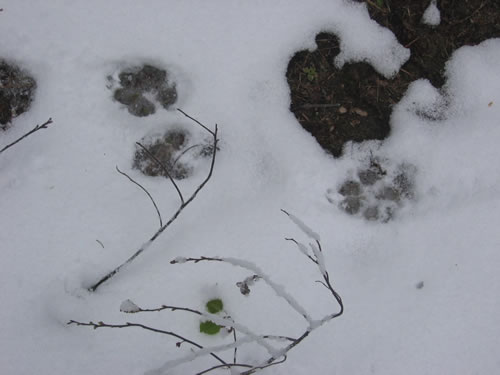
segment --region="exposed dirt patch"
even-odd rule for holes
[[[6,62],[0,58],[0,129],[5,130],[13,119],[28,110],[33,98],[36,87],[36,81],[27,73],[15,65]]]
[[[366,140],[386,138],[390,132],[389,120],[393,105],[400,101],[410,83],[419,78],[427,78],[435,87],[441,87],[444,82],[443,71],[445,63],[456,49],[464,45],[474,45],[491,38],[500,37],[500,2],[496,0],[438,0],[437,5],[440,10],[441,22],[435,27],[421,23],[422,16],[430,1],[401,0],[364,0],[373,19],[383,26],[393,31],[400,43],[411,50],[411,57],[393,79],[386,79],[365,63],[346,64],[340,71],[334,66],[334,58],[339,52],[339,44],[335,35],[323,33],[317,34],[316,41],[318,47],[314,52],[300,51],[292,58],[288,66],[287,77],[291,90],[291,109],[302,126],[314,136],[323,148],[336,157],[341,156],[343,146],[347,141],[361,142]]]

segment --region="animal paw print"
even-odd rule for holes
[[[347,214],[363,218],[369,221],[389,222],[404,205],[407,202],[413,199],[415,194],[414,189],[416,169],[413,165],[407,163],[403,163],[393,167],[389,161],[385,161],[386,166],[382,166],[381,162],[375,158],[371,158],[369,165],[361,167],[354,174],[351,170],[350,176],[336,189],[329,189],[327,192],[327,198],[330,203],[334,204]]]

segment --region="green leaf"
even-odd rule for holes
[[[208,335],[216,335],[220,330],[220,326],[211,321],[203,321],[205,322],[200,322],[200,332],[204,333]]]
[[[312,82],[313,81],[317,78],[317,72],[314,66],[309,66],[311,67],[305,67],[304,66],[303,71],[307,76],[308,80]]]
[[[223,310],[223,303],[221,299],[212,299],[206,303],[206,307],[207,311],[213,314],[215,314]]]

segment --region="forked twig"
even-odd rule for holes
[[[7,145],[0,150],[0,154],[2,153],[19,142],[26,138],[32,134],[42,129],[45,129],[49,127],[47,126],[53,123],[52,118],[49,118],[46,122],[41,125],[37,125],[30,131],[26,133],[22,136],[13,142]]]
[[[182,212],[196,197],[198,193],[199,193],[212,177],[214,168],[217,151],[217,143],[218,127],[216,123],[214,131],[211,130],[192,117],[188,115],[180,109],[177,110],[198,124],[204,129],[210,133],[213,139],[213,152],[209,171],[206,177],[187,200],[182,199],[182,203],[178,209],[169,220],[158,229],[148,241],[144,244],[131,256],[124,262],[115,268],[90,287],[87,289],[93,292],[97,290],[98,287],[110,279],[119,272],[120,272],[122,268],[129,264],[137,257],[150,247],[153,242],[173,223]]]

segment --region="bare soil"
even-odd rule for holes
[[[411,82],[421,78],[427,79],[436,87],[441,87],[445,80],[443,73],[446,62],[455,50],[465,45],[474,45],[491,38],[500,37],[500,0],[438,0],[437,5],[440,10],[441,22],[436,28],[421,23],[422,16],[431,0],[363,0],[367,6],[371,17],[381,25],[388,28],[394,33],[401,44],[411,50],[411,57],[402,67],[397,75],[389,80],[378,73],[367,63],[347,64],[340,70],[335,67],[334,58],[340,52],[338,39],[334,34],[321,33],[316,36],[317,49],[313,51],[298,51],[289,62],[287,73],[287,79],[291,89],[291,109],[302,126],[314,136],[322,147],[336,157],[341,156],[344,144],[349,141],[360,142],[367,140],[383,140],[391,133],[389,121],[393,105],[399,102]]]
[[[10,126],[11,120],[28,110],[33,99],[36,88],[36,81],[26,72],[14,64],[6,62],[0,56],[0,130],[5,130]]]

